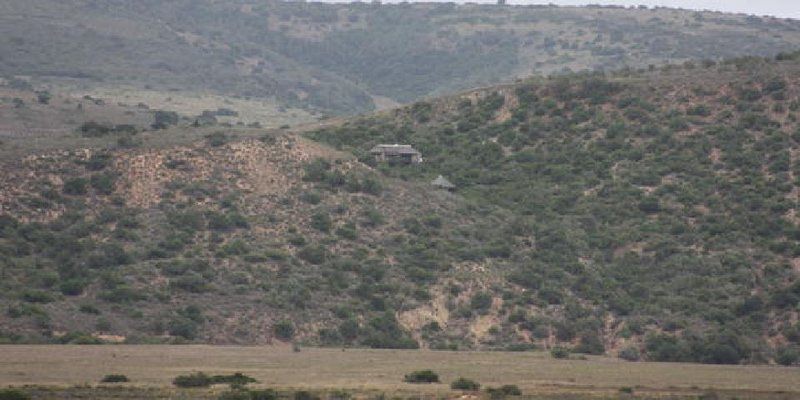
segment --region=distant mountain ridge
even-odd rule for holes
[[[354,113],[372,110],[377,95],[402,103],[535,74],[598,69],[606,70],[747,55],[771,55],[800,47],[800,21],[670,9],[629,9],[617,7],[577,7],[466,5],[423,3],[382,5],[363,3],[339,4],[248,0],[112,1],[83,0],[66,3],[50,0],[9,0],[0,5],[0,74],[38,77],[50,82],[95,85],[132,84],[166,90],[209,90],[220,94],[274,99],[285,106],[298,106],[324,113]]]

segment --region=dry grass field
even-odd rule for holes
[[[362,393],[418,394],[448,396],[450,382],[460,376],[472,378],[487,386],[517,384],[526,395],[560,398],[564,396],[616,397],[622,387],[635,388],[635,392],[648,398],[697,396],[712,391],[722,398],[748,398],[779,399],[800,398],[800,369],[765,366],[725,366],[667,363],[630,363],[608,358],[594,357],[584,360],[555,360],[545,353],[466,352],[342,349],[304,349],[297,353],[286,347],[199,346],[0,346],[0,386],[36,385],[42,387],[85,388],[98,382],[107,373],[123,373],[131,379],[130,385],[149,391],[168,388],[174,376],[196,371],[218,374],[240,371],[259,380],[257,386],[321,391],[339,389]],[[439,373],[443,383],[431,385],[410,385],[402,382],[403,374],[420,369],[431,369]]]

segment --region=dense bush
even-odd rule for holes
[[[201,372],[198,372],[187,375],[180,375],[173,379],[173,384],[178,387],[186,388],[199,387],[206,387],[211,386],[214,382],[211,376]]]
[[[620,350],[618,356],[618,357],[627,361],[639,361],[641,357],[640,353],[638,348],[631,346]]]
[[[514,385],[504,385],[498,388],[490,387],[485,388],[487,394],[493,399],[502,399],[508,396],[518,396],[522,395],[522,392],[518,386]]]
[[[788,346],[786,347],[782,347],[777,350],[775,359],[778,364],[786,366],[791,366],[800,363],[800,350],[796,347]]]
[[[282,320],[273,325],[273,332],[278,339],[285,340],[291,340],[295,333],[295,328],[293,322],[286,320]]]
[[[129,380],[126,375],[120,374],[110,374],[104,376],[101,381],[103,383],[118,383],[129,382]]]
[[[564,359],[568,358],[570,354],[570,350],[564,347],[557,346],[552,349],[551,349],[550,353],[553,358],[558,359]]]
[[[215,375],[210,378],[214,384],[227,384],[233,387],[241,387],[251,383],[256,383],[257,380],[240,372],[236,372],[236,373],[228,375]]]
[[[456,390],[473,391],[477,391],[480,389],[481,385],[477,382],[473,380],[461,377],[451,383],[450,388]]]
[[[0,389],[0,400],[29,400],[32,398],[28,394],[20,390],[14,389]]]
[[[411,383],[439,383],[439,376],[434,372],[430,370],[421,370],[419,371],[415,371],[405,375],[404,378],[404,382]]]

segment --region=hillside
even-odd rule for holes
[[[378,166],[385,176],[426,183],[441,173],[459,187],[459,195],[478,204],[502,207],[515,215],[510,234],[496,240],[503,248],[487,266],[497,278],[486,319],[491,331],[484,343],[503,342],[509,338],[529,338],[537,342],[573,342],[581,351],[598,352],[614,348],[631,357],[645,352],[650,360],[720,362],[767,360],[775,350],[798,345],[800,293],[800,221],[797,217],[800,196],[800,127],[796,121],[800,110],[800,54],[779,56],[779,61],[745,57],[720,64],[691,65],[644,72],[534,79],[520,84],[484,89],[430,102],[425,102],[312,133],[312,137],[359,155],[363,162],[371,162],[365,152],[375,143],[411,143],[424,153],[426,162],[415,168]]]
[[[326,344],[360,344],[376,347],[418,347],[397,320],[394,311],[420,306],[432,298],[428,285],[447,288],[448,276],[478,268],[480,253],[458,258],[463,249],[482,249],[492,232],[503,232],[506,214],[485,207],[474,211],[463,199],[423,185],[384,179],[351,157],[284,133],[264,133],[257,139],[246,139],[251,131],[233,128],[211,130],[204,140],[163,147],[142,132],[139,147],[102,146],[33,155],[4,163],[0,186],[0,243],[3,310],[0,336],[3,341],[80,343],[101,341],[166,342],[193,340],[215,343],[271,343],[276,337]],[[176,128],[155,135],[179,135]],[[204,134],[201,128],[190,128],[198,138]]]
[[[193,126],[187,123],[132,132],[112,130],[88,142],[80,129],[64,137],[64,148],[4,157],[0,179],[0,340],[7,342],[95,343],[103,341],[137,343],[189,342],[258,344],[294,341],[308,345],[401,348],[524,350],[563,347],[579,353],[616,355],[626,359],[720,363],[795,363],[800,333],[799,167],[800,53],[771,59],[751,58],[603,74],[564,75],[475,90],[304,132],[225,125]],[[425,163],[411,166],[377,164],[365,153],[376,143],[410,143],[423,152]],[[428,183],[440,173],[459,186],[454,193],[434,189]]]
[[[426,4],[383,5],[363,3],[341,4],[249,0],[111,1],[81,0],[67,3],[54,0],[9,0],[0,5],[0,77],[30,76],[35,84],[60,91],[119,93],[121,88],[148,97],[211,94],[269,101],[277,108],[297,107],[320,114],[362,112],[406,102],[536,74],[657,65],[669,62],[750,55],[770,55],[800,47],[800,25],[797,21],[728,14],[665,9],[624,8]],[[113,102],[126,100],[121,95]],[[272,121],[259,119],[263,125]]]

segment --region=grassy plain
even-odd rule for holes
[[[132,385],[144,392],[164,394],[175,376],[195,371],[217,374],[242,372],[259,380],[257,386],[318,391],[342,389],[364,394],[385,392],[400,395],[448,395],[450,382],[461,376],[474,379],[486,386],[517,384],[525,395],[561,398],[565,396],[616,397],[623,386],[633,388],[638,395],[655,398],[668,396],[691,397],[714,391],[721,398],[800,398],[800,369],[766,366],[724,366],[670,363],[631,363],[603,357],[591,357],[586,360],[553,360],[547,353],[461,352],[308,348],[296,353],[287,346],[256,347],[234,346],[122,346],[0,346],[0,386],[36,385],[42,391],[53,390],[44,388],[68,388],[73,391],[87,390],[87,385],[95,385],[105,374],[120,373],[129,376]],[[403,375],[417,369],[432,369],[440,374],[442,384],[412,385],[401,382]]]

